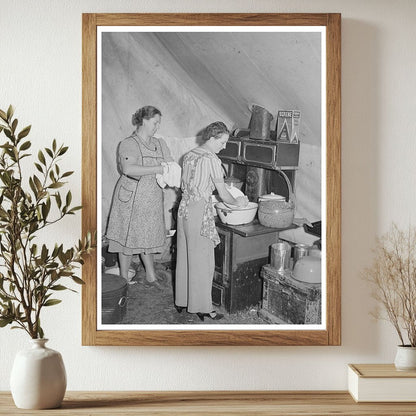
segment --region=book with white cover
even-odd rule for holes
[[[398,371],[393,364],[348,364],[348,389],[351,395],[356,402],[416,402],[416,371]]]

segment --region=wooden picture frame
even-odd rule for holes
[[[340,291],[341,267],[341,192],[340,186],[341,180],[341,97],[340,93],[341,81],[340,69],[341,65],[341,15],[336,13],[306,14],[145,14],[83,14],[82,61],[82,163],[83,169],[82,192],[82,203],[83,207],[82,226],[83,233],[97,228],[97,28],[101,26],[243,26],[319,26],[325,28],[326,64],[326,126],[321,126],[326,133],[326,244],[327,251],[326,262],[326,321],[323,329],[269,330],[223,330],[189,330],[185,329],[141,330],[97,330],[97,256],[89,256],[83,267],[83,278],[86,283],[82,291],[82,345],[106,345],[181,346],[220,345],[228,346],[317,345],[341,345],[341,295]]]

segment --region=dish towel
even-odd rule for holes
[[[175,162],[168,162],[162,163],[163,169],[163,174],[157,174],[156,177],[157,182],[161,188],[165,188],[166,186],[179,188],[181,181],[181,175],[182,171],[180,165]]]

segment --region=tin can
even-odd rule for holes
[[[291,249],[290,245],[286,242],[280,241],[282,242],[275,243],[271,245],[271,261],[270,263],[271,267],[277,269],[277,271],[282,272],[289,269]]]
[[[309,251],[311,247],[305,244],[296,244],[294,248],[293,265],[301,258],[309,255]]]

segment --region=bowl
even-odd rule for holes
[[[321,258],[314,256],[304,256],[297,261],[293,269],[292,277],[297,280],[306,283],[317,284],[321,282]]]
[[[241,207],[231,208],[227,207],[224,203],[220,202],[215,205],[219,217],[221,221],[226,224],[233,225],[240,225],[247,224],[253,221],[256,215],[258,207],[258,204],[250,201],[246,207]]]

